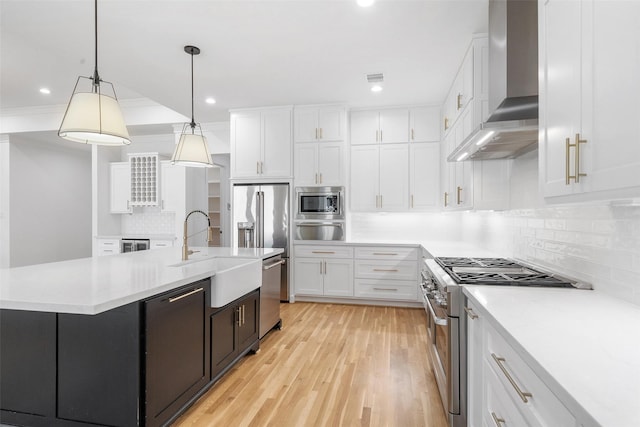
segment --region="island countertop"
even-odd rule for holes
[[[0,309],[8,309],[93,315],[168,291],[204,278],[214,276],[217,268],[215,259],[229,257],[263,259],[282,253],[283,249],[255,248],[198,247],[190,249],[199,251],[194,257],[193,262],[181,263],[181,247],[151,250],[97,257],[86,258],[5,269],[0,269]]]

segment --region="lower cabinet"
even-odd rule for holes
[[[578,424],[577,420],[520,355],[494,327],[491,320],[469,300],[466,304],[468,332],[467,342],[468,366],[468,426],[492,425],[511,426],[563,426],[572,427]]]
[[[146,301],[144,305],[145,327],[145,418],[147,426],[161,425],[168,421],[176,413],[209,382],[210,378],[208,326],[207,313],[209,298],[207,298],[209,280],[195,283],[187,287]]]
[[[300,245],[295,248],[294,278],[296,295],[346,297],[353,297],[353,248],[345,246],[312,246]]]
[[[210,317],[211,343],[211,376],[214,380],[222,374],[238,359],[250,351],[257,351],[259,344],[259,321],[260,299],[258,289],[237,300],[221,308],[215,310]]]
[[[10,422],[5,416],[5,411],[20,414],[30,414],[40,417],[54,417],[56,410],[55,402],[56,390],[56,313],[37,313],[15,310],[0,310],[0,409],[4,412],[0,413],[0,423]]]
[[[210,308],[210,279],[204,279],[165,293],[95,315],[65,314],[0,309],[0,424],[42,427],[68,427],[74,425],[146,426],[168,425],[244,355],[259,348],[259,288],[219,310]]]

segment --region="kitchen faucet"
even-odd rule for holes
[[[199,213],[203,215],[207,218],[208,222],[207,233],[207,243],[211,243],[213,240],[213,229],[211,225],[210,217],[204,212],[200,210],[193,210],[187,214],[184,222],[183,235],[182,258],[183,261],[187,261],[189,256],[195,252],[188,249],[188,237],[190,237],[188,234],[188,220],[190,216],[194,213]]]

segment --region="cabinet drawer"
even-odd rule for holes
[[[485,380],[483,394],[484,398],[482,412],[482,418],[486,426],[492,426],[499,425],[502,427],[507,427],[511,426],[516,427],[526,427],[532,425],[525,421],[522,415],[513,401],[510,397],[508,391],[504,389],[495,373],[489,365],[489,361],[484,360],[483,367]]]
[[[150,243],[150,249],[159,249],[169,247],[173,247],[174,245],[174,241],[172,240],[151,240]]]
[[[417,298],[417,284],[412,281],[406,281],[371,279],[355,279],[355,297],[391,300],[408,300],[415,301]]]
[[[353,258],[353,248],[348,246],[318,246],[296,245],[294,250],[296,257],[306,257],[329,258]]]
[[[355,267],[355,277],[360,278],[367,278],[393,280],[406,280],[411,281],[415,285],[417,282],[417,263],[413,261],[360,260],[356,260]]]
[[[120,239],[114,239],[116,238],[112,239],[98,239],[98,247],[101,248],[115,249],[117,248],[119,252],[120,244]]]
[[[368,259],[391,260],[418,260],[418,248],[396,247],[355,247],[355,255],[356,259]]]
[[[496,330],[487,325],[485,359],[524,417],[531,425],[546,425],[571,426],[576,424],[576,420],[569,411],[517,353]]]

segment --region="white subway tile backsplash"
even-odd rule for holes
[[[596,289],[617,297],[640,305],[640,206],[596,203],[531,209],[522,209],[500,212],[458,212],[411,214],[353,214],[350,226],[353,239],[393,238],[397,240],[412,241],[446,240],[463,242],[485,248],[495,253],[507,253],[514,257],[539,265],[585,282],[591,283]]]

